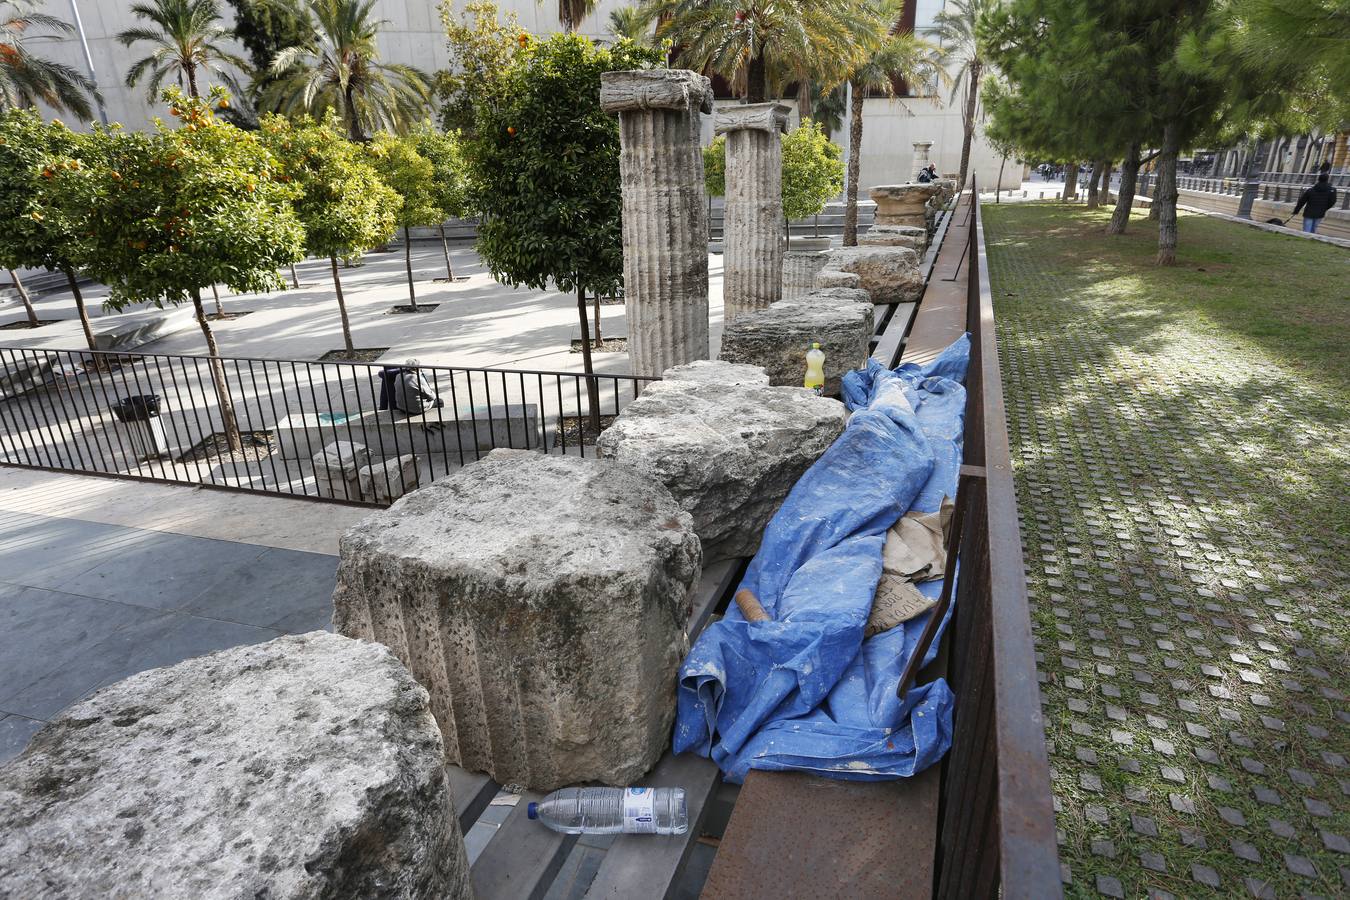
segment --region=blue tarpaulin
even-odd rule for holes
[[[703,630],[681,669],[673,749],[711,756],[731,781],[740,782],[750,769],[800,769],[838,778],[877,780],[913,775],[940,759],[950,745],[953,695],[943,679],[909,689],[902,701],[895,696],[898,682],[931,612],[864,640],[863,632],[882,571],[882,551],[887,531],[905,511],[937,512],[944,496],[954,497],[959,473],[969,339],[963,336],[926,367],[907,363],[892,371],[875,362],[844,377],[843,397],[852,414],[842,434],[797,483],[764,532],[761,546],[739,587],[754,592],[771,620],[749,623],[733,603],[724,618]],[[941,580],[918,585],[925,596],[938,597]]]

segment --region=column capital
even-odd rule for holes
[[[739,130],[759,130],[769,132],[786,132],[790,107],[774,102],[742,104],[719,107],[715,111],[714,125],[716,134],[723,134]]]
[[[711,113],[713,95],[709,78],[692,71],[679,69],[656,69],[652,70],[621,70],[601,73],[600,105],[606,112],[617,113],[663,109]]]

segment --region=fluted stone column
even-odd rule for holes
[[[666,368],[709,357],[707,212],[700,138],[700,112],[712,112],[712,93],[709,79],[688,70],[630,70],[603,73],[600,96],[602,108],[619,116],[620,131],[624,266],[629,357],[633,375],[660,375]]]
[[[781,299],[783,258],[782,153],[779,133],[785,131],[790,108],[774,102],[722,107],[716,111],[715,131],[726,136],[726,200],[724,218],[724,317],[727,322],[741,313],[764,308]]]

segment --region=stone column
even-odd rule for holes
[[[783,257],[782,158],[780,132],[785,131],[790,109],[773,102],[723,107],[716,111],[715,131],[726,136],[726,200],[724,222],[724,317],[727,322],[741,313],[766,307],[781,298]]]
[[[929,165],[929,152],[933,142],[931,141],[919,141],[913,143],[913,159],[910,172],[907,176],[911,178],[916,177],[918,172]]]
[[[603,73],[600,94],[602,108],[619,116],[620,129],[624,267],[629,358],[633,375],[660,375],[666,368],[709,357],[707,212],[700,138],[700,112],[712,112],[712,93],[709,79],[688,70],[630,70]]]

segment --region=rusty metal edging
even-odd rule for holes
[[[971,255],[978,271],[980,329],[978,334],[984,417],[984,456],[989,548],[990,613],[993,636],[994,670],[1001,892],[1004,898],[1035,900],[1062,896],[1050,776],[1036,668],[1000,367],[982,214],[977,195],[973,197],[977,250]]]

